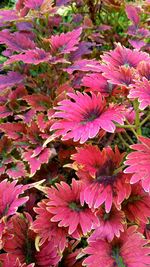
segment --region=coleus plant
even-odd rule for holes
[[[0,42],[1,46],[0,69],[0,184],[1,213],[0,222],[0,266],[12,267],[58,267],[62,266],[69,267],[74,266],[103,267],[145,267],[150,266],[150,119],[149,111],[150,101],[150,60],[148,39],[149,35],[149,25],[150,1],[138,2],[115,1],[111,0],[103,1],[82,1],[18,0],[13,10],[0,10]]]

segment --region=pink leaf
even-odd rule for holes
[[[132,40],[130,39],[128,40],[131,45],[136,49],[139,50],[144,46],[147,44],[143,41],[141,40]]]
[[[17,61],[23,61],[24,63],[37,65],[41,63],[42,62],[48,62],[50,60],[51,56],[50,54],[46,52],[42,49],[37,48],[35,49],[26,51],[24,54],[20,54],[11,56],[10,59],[9,59],[3,64],[6,64],[7,65]]]
[[[126,12],[129,19],[130,20],[136,25],[139,24],[140,20],[139,13],[139,9],[132,5],[127,5],[126,8]]]
[[[44,0],[25,0],[25,6],[29,8],[34,10],[39,9],[42,4]]]
[[[18,19],[18,16],[15,10],[0,10],[0,26],[4,26],[4,23],[7,22],[13,21]]]
[[[28,151],[23,153],[23,159],[28,162],[28,163],[30,167],[30,176],[33,176],[36,172],[36,171],[40,169],[41,165],[45,163],[48,163],[49,159],[51,155],[51,149],[49,148],[44,148],[38,156],[39,157],[33,157],[33,155],[34,151],[32,150],[28,150]]]
[[[89,72],[87,71],[97,72],[101,72],[101,66],[99,62],[97,60],[93,59],[93,60],[82,59],[77,61],[74,64],[66,69],[64,70],[66,71],[70,74],[74,73],[72,72],[79,70],[77,71],[82,71]]]
[[[51,45],[52,47],[52,51],[54,52],[58,50],[61,54],[64,53],[70,53],[71,51],[75,51],[77,48],[77,44],[78,46],[80,36],[82,31],[82,30],[81,26],[80,28],[76,29],[71,32],[63,33],[59,35],[52,36],[50,40]]]
[[[8,31],[4,31],[0,32],[0,44],[4,44],[7,45],[8,48],[13,51],[17,51],[21,52],[25,50],[32,49],[36,48],[35,47],[35,43],[26,36],[25,34],[17,32],[13,33],[11,33]]]
[[[21,177],[25,177],[27,174],[27,172],[26,172],[24,164],[21,162],[18,162],[14,163],[12,167],[8,169],[7,169],[6,173],[8,174],[10,178],[17,179]]]

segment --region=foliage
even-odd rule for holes
[[[0,205],[1,212],[0,225],[0,266],[45,267],[75,266],[106,267],[142,267],[150,266],[150,248],[149,244],[150,234],[150,123],[149,109],[150,105],[150,71],[149,40],[150,34],[149,27],[150,1],[134,1],[108,0],[99,1],[65,0],[18,0],[14,9],[0,9],[0,42],[1,46],[0,69]]]

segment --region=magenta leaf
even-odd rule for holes
[[[35,49],[26,51],[24,54],[20,54],[11,56],[10,59],[9,59],[4,63],[7,65],[17,61],[23,61],[24,63],[37,65],[41,63],[42,62],[48,62],[50,60],[51,56],[50,54],[46,52],[42,49],[37,48]]]
[[[77,29],[76,29],[71,32],[63,33],[59,35],[52,36],[50,40],[50,42],[52,47],[52,51],[55,52],[57,51],[62,54],[66,53],[70,53],[71,51],[75,51],[77,48],[77,44],[78,46],[80,36],[82,32],[82,28],[81,27]]]
[[[130,20],[137,26],[138,23],[139,25],[140,20],[138,7],[137,9],[135,6],[131,5],[127,5],[126,8],[126,12],[129,19]]]
[[[82,71],[86,72],[90,71],[95,72],[101,72],[101,67],[100,63],[96,60],[95,59],[91,60],[85,59],[80,59],[82,60],[75,61],[75,63],[71,66],[64,70],[66,71],[70,74],[74,73],[72,72],[79,70],[77,71]]]
[[[6,74],[8,75],[0,75],[0,90],[5,89],[5,88],[14,86],[16,84],[20,83],[24,78],[24,76],[17,72],[11,71],[10,71]]]
[[[59,6],[65,5],[72,2],[72,0],[56,0],[56,5]]]
[[[44,0],[25,0],[25,6],[29,8],[34,10],[39,9],[42,4],[43,4]]]
[[[23,50],[34,49],[35,47],[35,43],[26,36],[25,34],[17,32],[13,33],[11,33],[8,31],[1,31],[0,34],[0,44],[5,44],[10,50],[20,52],[25,51]]]
[[[4,23],[7,22],[13,21],[18,19],[18,16],[15,10],[0,10],[0,26],[4,26]]]

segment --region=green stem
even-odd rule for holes
[[[114,124],[117,126],[115,127],[127,129],[136,128],[136,126],[135,125],[131,125],[131,124],[126,125]]]
[[[149,115],[140,123],[140,127],[146,123],[150,118],[150,115]]]
[[[142,134],[140,124],[140,115],[139,108],[139,104],[137,100],[136,99],[133,103],[135,112],[136,112],[135,122],[136,130],[137,134],[140,135]]]
[[[125,166],[123,165],[121,166],[114,171],[113,174],[114,175],[119,174],[117,173],[122,172],[123,168],[125,168]]]
[[[131,130],[137,139],[137,134],[135,130],[133,130],[137,127],[135,125],[131,125],[126,118],[126,123],[129,125],[123,125],[115,124],[117,128],[121,128],[130,130],[130,132]],[[128,136],[128,140],[130,138],[130,142],[132,143],[133,143],[133,141],[131,142],[132,139],[129,137],[129,134]]]
[[[126,119],[126,122],[128,124],[128,126],[130,126],[130,129],[133,133],[135,135],[136,138],[138,138],[137,135],[136,131],[134,129],[135,128],[135,125],[132,126],[132,125],[131,126],[127,119]],[[133,127],[134,126],[134,127]]]
[[[126,131],[124,133],[132,145],[133,144],[134,144],[133,140],[132,139],[128,134]]]
[[[124,139],[120,133],[118,133],[118,136],[124,145],[129,148],[130,147]]]

